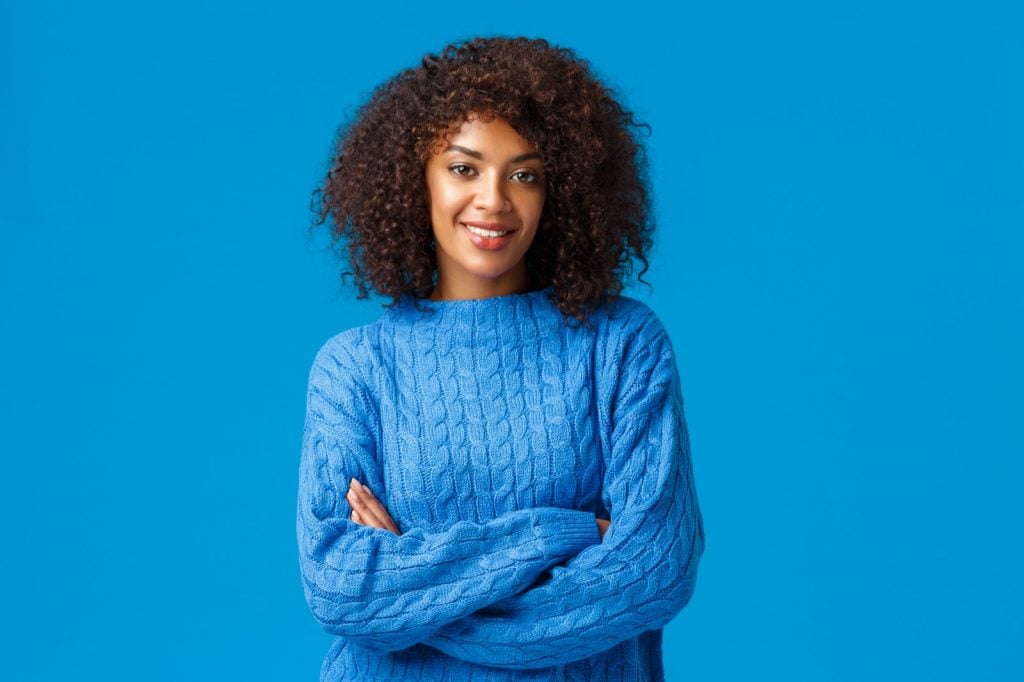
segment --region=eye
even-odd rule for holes
[[[518,170],[513,173],[511,177],[517,182],[528,184],[534,184],[539,182],[539,174],[533,171],[527,170]]]
[[[449,166],[449,170],[454,174],[460,176],[466,176],[470,175],[475,171],[470,165],[462,163],[457,163]]]

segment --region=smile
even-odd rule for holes
[[[467,225],[467,229],[477,235],[487,237],[497,237],[502,236],[509,233],[511,231],[495,231],[487,230]]]
[[[469,225],[465,223],[460,223],[461,227],[465,229],[470,242],[477,248],[487,251],[500,251],[512,241],[510,234],[516,230],[493,230],[480,227],[476,225]]]
[[[470,232],[482,237],[501,237],[515,230],[488,229],[475,224],[462,223]]]

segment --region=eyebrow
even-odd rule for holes
[[[481,152],[469,149],[460,145],[450,145],[445,151],[445,153],[452,152],[460,152],[472,157],[483,160],[483,155]],[[535,152],[529,152],[515,157],[511,161],[511,163],[518,163],[530,159],[540,159],[541,157],[539,153]]]

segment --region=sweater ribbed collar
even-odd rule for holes
[[[548,298],[554,294],[554,285],[537,290],[478,299],[465,299],[434,301],[405,294],[385,315],[385,319],[395,325],[395,332],[415,343],[424,342],[433,345],[466,347],[481,344],[492,344],[517,338],[523,340],[545,336],[557,330],[562,320],[560,311]]]

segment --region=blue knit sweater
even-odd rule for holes
[[[321,680],[663,680],[661,630],[689,602],[705,537],[693,479],[683,402],[672,344],[658,317],[643,302],[624,296],[591,316],[593,329],[565,324],[547,289],[476,300],[434,301],[405,297],[373,323],[344,331],[325,342],[311,366],[299,476],[297,531],[301,571],[307,603],[320,626],[336,636],[321,667]],[[402,535],[355,523],[345,496],[352,477],[367,485],[391,514]],[[603,540],[594,517],[612,521]]]

